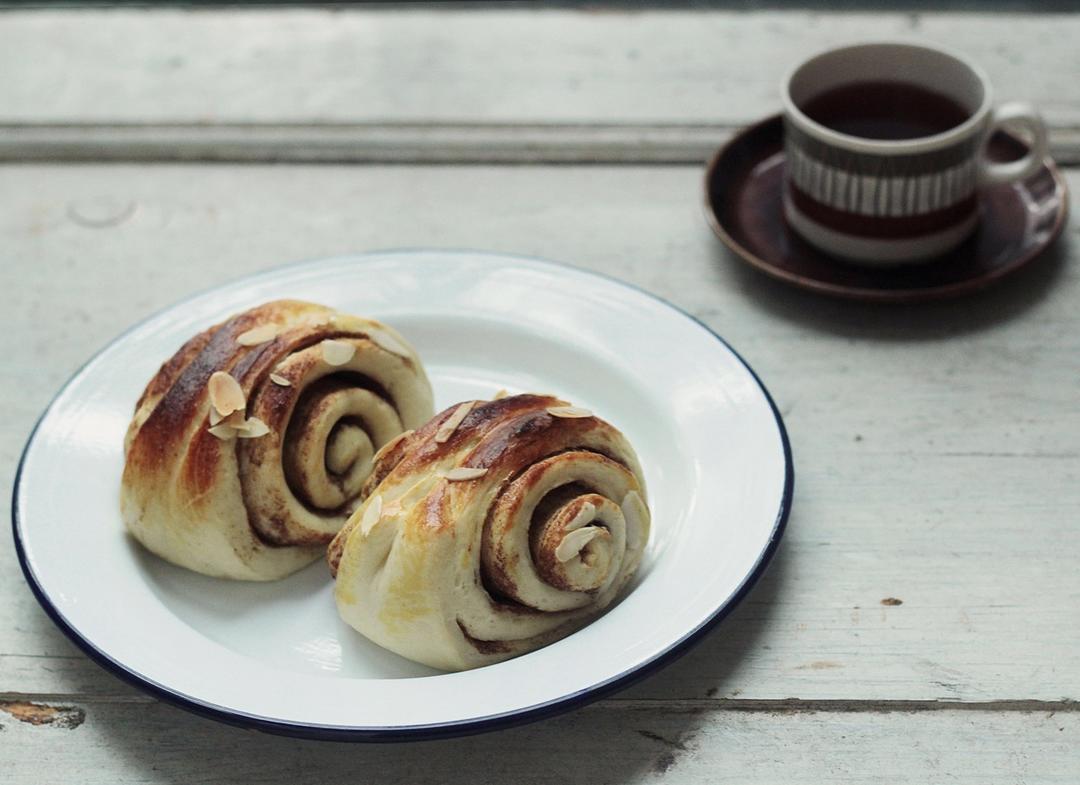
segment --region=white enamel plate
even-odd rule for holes
[[[92,359],[61,391],[41,419],[24,452],[13,499],[15,538],[26,579],[53,620],[101,666],[158,697],[217,720],[268,731],[321,738],[360,739],[421,738],[474,732],[546,716],[607,694],[675,658],[732,608],[760,575],[779,541],[790,504],[793,470],[784,426],[766,390],[740,356],[700,323],[651,295],[604,277],[547,262],[477,253],[432,251],[342,257],[278,269],[199,295],[132,328]],[[321,561],[278,583],[250,584],[212,579],[174,567],[143,551],[124,533],[118,510],[123,436],[138,395],[156,370],[188,337],[236,312],[279,297],[306,299],[388,322],[410,338],[426,364],[440,409],[462,399],[491,397],[497,390],[550,392],[590,409],[625,432],[644,464],[654,529],[641,570],[625,599],[588,627],[537,652],[474,671],[445,674],[411,663],[369,642],[338,620],[329,573]]]

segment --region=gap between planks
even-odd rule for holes
[[[776,699],[749,699],[727,698],[695,699],[627,699],[609,698],[587,705],[584,709],[615,710],[656,710],[674,713],[732,712],[785,714],[806,713],[916,713],[944,711],[1043,713],[1080,713],[1080,702],[1066,699],[1058,701],[1021,699],[1009,699],[975,702],[928,700]],[[120,695],[83,695],[71,693],[38,693],[0,692],[0,704],[13,702],[24,703],[140,704],[158,703],[157,699],[142,694]]]
[[[80,123],[64,124],[0,123],[0,162],[38,161],[61,162],[190,162],[476,164],[700,164],[745,124],[639,123],[597,124],[429,123],[384,123],[342,124],[152,124],[130,123],[104,124]],[[1050,129],[1051,156],[1061,165],[1080,165],[1080,127],[1061,126]]]

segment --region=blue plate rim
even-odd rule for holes
[[[162,701],[207,718],[230,725],[285,736],[315,740],[381,742],[419,741],[472,735],[529,723],[579,708],[625,688],[665,667],[690,649],[736,608],[766,571],[785,532],[793,498],[794,466],[790,441],[783,419],[768,389],[748,362],[723,338],[699,318],[644,288],[609,275],[566,263],[526,255],[453,248],[399,248],[317,258],[280,265],[198,291],[135,322],[90,356],[61,386],[37,420],[21,453],[15,476],[12,498],[12,529],[16,553],[22,573],[39,604],[57,627],[97,665],[129,684]],[[639,292],[696,324],[717,340],[744,366],[760,389],[773,414],[782,445],[785,465],[784,484],[772,531],[755,564],[734,592],[703,622],[655,656],[615,676],[584,689],[542,703],[499,714],[444,723],[392,726],[347,726],[289,722],[234,710],[176,691],[133,670],[108,655],[80,633],[52,603],[34,573],[24,546],[20,520],[20,501],[25,460],[40,427],[58,399],[96,358],[141,326],[164,313],[226,285],[273,276],[289,269],[346,260],[359,263],[389,256],[429,254],[489,259],[493,261],[522,261],[596,277]]]

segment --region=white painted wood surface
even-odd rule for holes
[[[773,109],[781,74],[801,58],[829,45],[872,37],[921,37],[965,50],[984,66],[1003,97],[1024,97],[1039,103],[1050,118],[1075,121],[1080,111],[1071,101],[1080,64],[1080,18],[1073,14],[880,13],[637,11],[542,9],[473,9],[447,11],[420,7],[391,8],[360,13],[334,9],[6,11],[0,17],[0,64],[5,72],[27,70],[26,77],[0,83],[0,116],[7,122],[162,121],[196,123],[235,121],[352,122],[367,120],[549,122],[654,121],[747,122]]]
[[[733,127],[773,108],[776,77],[786,63],[829,42],[915,30],[967,49],[986,64],[1003,94],[1039,100],[1063,141],[1080,125],[1076,15],[514,11],[81,11],[0,12],[0,186],[0,396],[0,503],[7,503],[19,452],[34,421],[60,384],[93,352],[134,321],[197,290],[282,263],[348,251],[407,246],[472,247],[545,256],[615,275],[659,294],[703,319],[743,353],[773,391],[791,433],[797,464],[796,506],[774,567],[740,609],[687,657],[618,696],[567,717],[476,739],[362,748],[270,738],[222,727],[149,700],[90,663],[51,625],[22,582],[5,527],[0,551],[0,783],[41,778],[44,759],[58,780],[88,782],[500,781],[697,782],[1075,782],[1080,766],[1080,516],[1080,295],[1076,227],[1034,268],[979,296],[951,303],[892,309],[831,301],[784,287],[742,267],[710,234],[701,215],[699,165],[632,165],[644,161],[693,161]],[[198,159],[404,161],[401,165],[104,164],[100,160],[187,157]],[[78,164],[19,163],[71,143],[61,156],[92,161]],[[519,165],[429,166],[408,161],[501,160]],[[613,166],[521,165],[584,159],[613,161]]]
[[[843,14],[796,10],[766,13],[533,8],[442,10],[414,6],[348,13],[339,9],[265,10],[97,10],[0,13],[0,73],[25,72],[24,78],[0,80],[0,157],[343,160],[628,160],[698,161],[733,129],[778,109],[777,89],[783,72],[802,58],[824,47],[868,38],[915,37],[964,50],[984,66],[1001,98],[1024,98],[1038,104],[1052,126],[1051,142],[1059,159],[1080,159],[1080,112],[1076,74],[1080,73],[1080,16],[1069,14],[875,13]]]
[[[713,687],[719,696],[755,698],[979,700],[1080,698],[1080,571],[1076,570],[1080,405],[1076,363],[1080,353],[1079,276],[1062,249],[1030,272],[972,300],[908,309],[887,309],[828,301],[774,284],[729,258],[704,224],[698,204],[701,171],[694,167],[459,167],[8,166],[0,179],[6,252],[15,261],[0,272],[0,290],[22,293],[7,306],[12,327],[0,333],[0,356],[6,357],[4,389],[17,390],[0,425],[9,473],[30,425],[58,386],[88,355],[132,322],[194,291],[273,265],[356,249],[417,245],[503,249],[574,262],[642,285],[703,318],[747,357],[774,392],[791,432],[797,464],[796,501],[787,539],[773,570],[736,619],[683,662],[631,692],[633,696],[701,698]],[[4,574],[21,623],[0,625],[0,652],[23,655],[71,655],[9,567]],[[68,671],[96,694],[114,685],[77,659],[48,668],[10,657],[34,692],[67,693]],[[903,600],[901,607],[880,605],[888,596]]]
[[[21,750],[1,775],[19,783],[49,781],[49,773],[78,773],[78,782],[85,785],[145,782],[230,784],[254,782],[287,785],[300,782],[467,785],[479,783],[608,784],[669,782],[723,784],[868,782],[913,785],[940,782],[980,785],[991,783],[1075,783],[1075,742],[1080,730],[1079,713],[956,711],[866,713],[776,710],[721,711],[693,706],[678,709],[604,703],[547,722],[470,738],[403,745],[350,745],[279,738],[222,726],[161,705],[88,703],[75,709],[61,705],[55,713],[36,712],[54,724],[33,726],[0,712],[4,745]]]

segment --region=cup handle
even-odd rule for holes
[[[1019,160],[1001,163],[986,160],[985,144],[980,164],[979,179],[981,184],[990,186],[1010,183],[1027,178],[1039,169],[1048,153],[1047,134],[1045,125],[1037,109],[1027,102],[1012,101],[1000,105],[993,110],[986,139],[988,142],[993,133],[1007,124],[1025,129],[1030,133],[1032,140],[1028,153]]]

